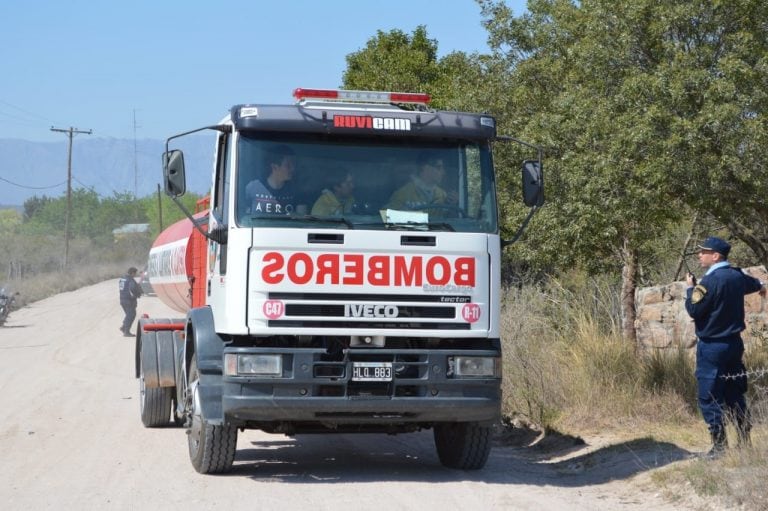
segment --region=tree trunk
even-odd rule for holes
[[[766,241],[768,233],[765,232],[759,233],[740,222],[733,220],[728,220],[726,223],[732,234],[746,244],[754,253],[762,264],[768,268],[768,245]]]
[[[625,341],[637,344],[637,337],[635,328],[636,312],[635,295],[637,275],[638,257],[636,249],[630,248],[628,240],[624,239],[624,244],[621,250],[621,256],[623,263],[622,274],[621,297],[621,319],[622,337]]]
[[[686,274],[692,270],[688,266],[686,259],[687,258],[688,248],[696,230],[697,226],[698,213],[695,213],[692,220],[690,229],[686,238],[685,243],[681,252],[675,274],[673,280],[675,283],[679,278],[684,266],[686,270]]]

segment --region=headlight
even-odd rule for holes
[[[501,363],[500,358],[496,357],[458,356],[448,358],[448,376],[452,376],[457,378],[466,377],[501,377]]]
[[[225,375],[230,376],[255,375],[256,376],[282,376],[282,356],[275,354],[225,354]]]

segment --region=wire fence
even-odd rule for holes
[[[728,380],[734,380],[746,377],[748,379],[756,379],[768,375],[768,368],[761,368],[757,369],[747,370],[743,372],[734,374],[728,374],[722,375],[719,377]]]

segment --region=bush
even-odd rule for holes
[[[605,278],[586,278],[577,272],[560,279],[551,278],[546,284],[524,285],[504,290],[503,295],[501,329],[504,354],[503,413],[506,417],[523,416],[543,428],[572,427],[579,429],[612,427],[633,423],[678,423],[694,420],[696,388],[691,357],[682,349],[669,353],[657,351],[645,353],[620,338],[617,286]]]

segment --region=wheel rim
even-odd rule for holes
[[[190,452],[193,458],[196,457],[200,447],[202,432],[202,418],[200,410],[199,398],[197,390],[198,380],[196,379],[189,384],[188,391],[188,395],[190,403],[190,409],[191,423],[188,429]]]
[[[140,363],[140,373],[139,377],[140,393],[140,411],[143,415],[145,409],[146,391],[145,379],[144,378],[143,364]]]

